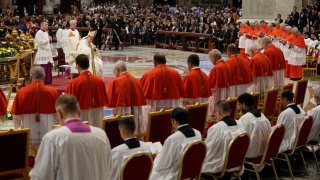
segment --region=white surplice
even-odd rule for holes
[[[88,55],[89,59],[89,71],[93,73],[93,66],[94,64],[95,73],[97,76],[102,77],[103,75],[103,63],[101,59],[93,53],[93,51],[89,46],[86,39],[84,38],[83,37],[79,43],[77,50],[77,54],[83,54]],[[75,63],[74,63],[72,64],[71,65],[71,71],[72,73],[77,72],[75,68]]]
[[[313,140],[319,140],[320,130],[320,105],[319,105],[307,112],[307,115],[312,117],[313,119],[313,123],[311,131],[308,138],[308,141]]]
[[[249,87],[252,86],[252,83],[248,83],[250,84],[242,84],[229,86],[229,89],[228,96],[234,98],[239,96],[244,93],[250,93],[252,92]]]
[[[14,124],[14,128],[16,129],[21,128],[30,128],[30,144],[33,145],[39,145],[42,140],[43,136],[53,128],[53,125],[57,122],[55,114],[40,114],[40,122],[36,122],[36,114],[25,114],[21,115],[13,115]]]
[[[132,149],[128,149],[130,148],[125,144],[122,144],[112,149],[111,153],[112,153],[113,170],[112,173],[111,178],[108,180],[118,180],[120,179],[120,175],[121,167],[123,164],[130,156],[139,151],[141,152],[145,152],[150,153],[150,147],[149,147],[151,143],[147,143],[140,141],[140,147]]]
[[[134,106],[130,107],[120,107],[112,108],[112,113],[115,115],[122,115],[120,116],[127,115],[134,115],[136,129],[134,133],[137,134],[143,134],[146,132],[147,122],[147,118],[149,117],[145,117],[144,114],[142,106]]]
[[[252,113],[248,112],[242,116],[238,121],[238,123],[246,132],[249,135],[250,139],[250,145],[248,151],[246,155],[247,158],[252,158],[257,157],[263,155],[268,138],[269,135],[271,131],[271,125],[269,121],[265,116],[265,115],[261,113],[261,117],[255,117]]]
[[[279,150],[279,152],[283,152],[287,150],[291,150],[292,149],[297,136],[298,130],[305,117],[305,113],[302,108],[298,105],[300,112],[299,114],[296,114],[293,109],[289,108],[285,109],[283,112],[282,111],[278,117],[277,124],[284,124],[285,128],[285,134]]]
[[[282,68],[281,70],[277,70],[273,71],[273,75],[274,81],[273,79],[274,83],[274,87],[279,87],[284,85],[284,71]]]
[[[89,124],[96,127],[102,127],[102,121],[104,117],[104,107],[97,107],[99,108],[86,109],[80,110],[80,119],[84,120],[85,121],[89,121]]]
[[[260,92],[262,96],[268,89],[272,89],[272,88],[274,85],[274,76],[261,76],[259,77],[254,77],[253,80],[253,91],[256,92]]]
[[[65,38],[66,43],[65,56],[65,61],[70,64],[74,64],[76,56],[72,56],[71,57],[70,52],[78,50],[77,49],[77,47],[80,41],[81,37],[79,31],[76,29],[75,29],[72,31],[71,29],[67,29],[65,32],[65,35],[64,35],[66,39]]]
[[[245,132],[243,128],[242,127],[238,125],[232,126],[228,126],[225,122],[221,121],[211,126],[208,130],[208,134],[206,139],[205,142],[207,146],[207,152],[202,168],[202,173],[217,173],[222,171],[224,164],[228,146],[232,139],[233,139],[238,135]]]
[[[194,129],[192,129],[196,132],[194,137],[186,138],[182,132],[178,131],[168,137],[164,143],[163,147],[161,151],[154,160],[153,167],[150,178],[150,180],[176,180],[178,177],[179,163],[179,159],[182,151],[187,144],[195,140],[201,140],[201,136],[200,132]]]
[[[109,179],[112,171],[112,161],[110,144],[105,132],[98,128],[90,126],[91,132],[81,133],[74,133],[64,126],[53,130],[44,136],[35,160],[35,165],[29,175],[32,180],[98,180]]]
[[[62,48],[64,53],[67,51],[67,29],[65,29],[59,28],[57,32],[56,33],[57,44],[57,48]]]
[[[38,49],[35,57],[34,64],[38,65],[43,64],[48,64],[49,62],[53,64],[53,59],[52,55],[51,46],[48,33],[41,30],[41,29],[36,33],[35,38],[35,43],[38,44]]]

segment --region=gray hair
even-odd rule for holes
[[[231,108],[229,102],[228,102],[224,100],[220,100],[222,101],[218,101],[217,106],[223,113],[230,113],[231,112]]]
[[[260,48],[258,44],[256,43],[254,43],[250,46],[250,50],[254,51],[252,52],[259,51]]]
[[[210,57],[211,56],[214,57],[216,59],[221,59],[221,53],[218,49],[214,49],[212,50],[208,53]]]
[[[45,76],[45,72],[43,67],[39,66],[34,66],[31,70],[31,78],[34,80],[43,80]]]
[[[73,19],[69,21],[69,24],[76,24],[77,22],[77,20]]]
[[[317,88],[315,91],[314,96],[316,99],[320,100],[320,88]]]
[[[260,39],[259,38],[259,43],[260,43],[263,44],[261,43],[268,45],[272,44],[272,42],[271,38],[270,38],[266,36],[264,37]]]
[[[117,61],[114,66],[114,68],[120,68],[118,69],[122,72],[127,71],[126,65],[124,61],[120,60],[121,61]]]

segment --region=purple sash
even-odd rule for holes
[[[85,124],[79,119],[71,119],[73,120],[69,120],[63,124],[68,128],[74,133],[84,133],[91,132],[90,126],[86,124]]]

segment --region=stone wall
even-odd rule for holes
[[[258,19],[273,20],[276,18],[277,14],[281,14],[282,15],[282,19],[286,19],[288,14],[292,11],[294,5],[298,7],[298,11],[300,11],[302,6],[302,0],[242,0],[242,8],[243,6],[242,15],[243,13],[242,19]]]

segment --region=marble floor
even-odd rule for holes
[[[160,49],[156,49],[152,47],[138,47],[127,47],[122,51],[113,51],[107,50],[101,52],[104,65],[103,73],[104,77],[110,79],[114,78],[112,71],[114,63],[119,60],[122,60],[126,62],[128,71],[136,77],[139,78],[143,75],[143,73],[152,68],[153,68],[153,55],[157,52],[161,52],[165,54],[167,60],[167,64],[172,67],[179,71],[179,73],[183,76],[188,72],[187,65],[187,59],[190,54],[193,54],[193,52],[189,52],[176,50]],[[303,173],[303,169],[299,158],[293,158],[293,166],[297,179],[320,179],[320,177],[315,168],[314,162],[310,153],[306,153],[306,157],[308,164],[309,171],[309,175]],[[306,111],[314,107],[315,103],[313,97],[314,92],[315,88],[320,88],[320,81],[317,79],[310,79],[308,84],[308,88],[306,93],[304,107],[303,107]],[[203,53],[197,53],[200,58],[200,65],[205,73],[209,74],[212,64],[208,58],[208,55]],[[281,162],[277,162],[276,164],[280,179],[289,179],[289,174],[287,170],[287,166]],[[273,179],[272,168],[266,168],[262,173],[262,179]],[[5,121],[4,123],[0,123],[0,129],[5,129],[12,128],[12,121]],[[254,174],[246,173],[244,175],[244,179],[255,179]],[[6,95],[8,92],[8,85],[2,85],[1,87]],[[13,93],[9,101],[10,106],[11,105],[15,96],[15,93]],[[227,58],[225,54],[222,55],[225,60]],[[57,76],[57,72],[54,72],[54,76]],[[287,79],[284,81],[288,82],[291,81]]]

